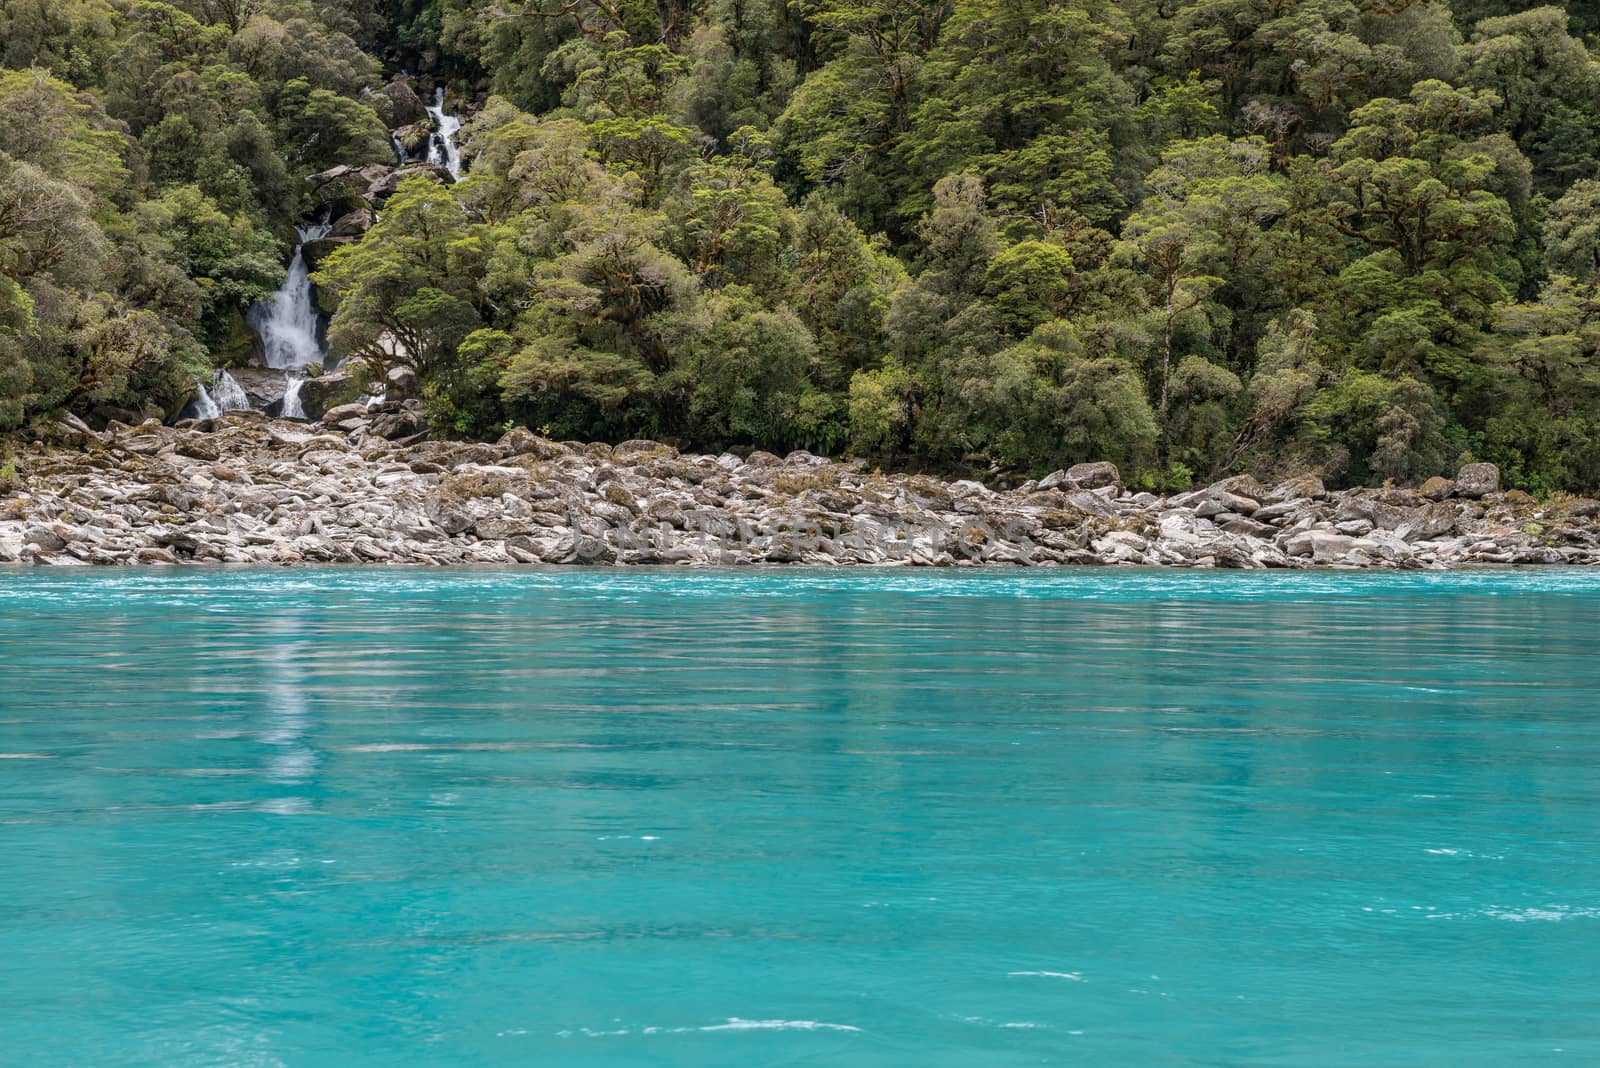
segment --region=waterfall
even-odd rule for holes
[[[286,378],[282,414],[289,417],[305,418],[299,399],[303,370],[309,364],[322,362],[324,353],[319,336],[320,317],[304,254],[304,244],[327,236],[332,227],[325,220],[316,224],[296,227],[299,243],[295,246],[284,283],[271,297],[253,306],[246,319],[262,339],[267,367],[285,370]]]
[[[195,382],[198,393],[192,402],[194,413],[193,418],[204,420],[218,418],[222,413],[222,409],[211,395],[200,376],[195,376]]]
[[[447,115],[443,109],[445,92],[442,86],[436,88],[434,104],[426,109],[435,124],[437,133],[430,141],[428,163],[443,164],[454,180],[459,180],[463,172],[456,137],[461,124],[458,117]]]
[[[304,377],[290,372],[286,380],[286,388],[282,401],[281,418],[305,419],[306,415],[300,399],[300,394],[304,381]]]
[[[244,389],[227,371],[217,371],[209,385],[199,376],[195,377],[197,392],[191,403],[193,414],[190,418],[201,419],[216,419],[228,411],[251,409],[252,405]]]
[[[296,228],[299,242],[294,249],[285,281],[271,297],[252,306],[246,320],[263,340],[267,367],[298,371],[307,364],[321,361],[323,354],[318,336],[319,316],[303,251],[304,243],[326,237],[332,227],[325,222]]]
[[[214,384],[215,402],[222,411],[247,410],[252,407],[250,400],[244,389],[226,370],[218,372]]]

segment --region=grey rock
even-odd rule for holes
[[[1219,504],[1227,511],[1243,515],[1253,515],[1261,507],[1257,499],[1234,493],[1219,486],[1212,486],[1208,492],[1209,499]]]
[[[1276,485],[1261,500],[1268,505],[1277,504],[1297,498],[1319,501],[1327,497],[1327,491],[1321,479],[1313,474],[1287,480]]]
[[[336,239],[358,239],[376,223],[376,217],[371,210],[364,208],[357,208],[338,217],[333,223],[329,236]]]
[[[1109,486],[1120,487],[1122,483],[1120,472],[1115,464],[1108,461],[1075,464],[1067,470],[1065,477],[1083,489],[1096,489]]]
[[[23,544],[45,551],[59,551],[65,548],[70,536],[70,529],[58,524],[53,526],[40,526],[25,530],[23,534]]]
[[[1476,463],[1463,466],[1455,478],[1455,491],[1459,496],[1476,499],[1498,492],[1500,487],[1498,468],[1493,463]]]
[[[1278,533],[1277,529],[1269,525],[1241,515],[1230,515],[1217,521],[1217,526],[1221,529],[1230,533],[1250,536],[1256,538],[1270,538]]]
[[[1299,557],[1309,557],[1313,555],[1315,547],[1316,535],[1324,532],[1307,530],[1295,533],[1287,537],[1283,543],[1283,551],[1290,556]]]
[[[1296,498],[1280,503],[1263,506],[1254,512],[1253,518],[1260,522],[1271,522],[1302,514],[1313,506],[1313,502],[1306,498]]]
[[[1343,561],[1350,553],[1355,545],[1355,539],[1349,536],[1322,531],[1314,531],[1309,535],[1313,560],[1320,564],[1329,564]]]
[[[1453,481],[1436,476],[1426,480],[1419,489],[1419,494],[1433,501],[1443,501],[1456,494],[1456,486]]]
[[[405,78],[398,76],[369,96],[369,101],[391,131],[406,124],[423,121],[426,117],[425,107]]]
[[[405,395],[415,394],[418,384],[416,373],[413,369],[407,366],[401,365],[390,368],[385,376],[385,382],[390,390]]]
[[[174,428],[152,421],[110,424],[98,443],[77,430],[16,453],[28,485],[0,497],[0,561],[56,566],[173,563],[551,564],[980,566],[1155,565],[1186,567],[1446,567],[1481,563],[1600,563],[1600,503],[1571,499],[1544,507],[1518,492],[1440,502],[1407,490],[1326,491],[1315,479],[1292,480],[1267,492],[1243,477],[1170,498],[1123,493],[1118,482],[1084,490],[1064,471],[1010,490],[914,475],[868,473],[863,463],[835,463],[811,453],[686,456],[664,443],[639,441],[617,446],[552,442],[519,428],[493,444],[418,440],[421,411],[416,400],[388,400],[371,406],[352,402],[327,407],[324,427],[291,424],[251,411]]]

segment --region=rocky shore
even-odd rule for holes
[[[1000,492],[973,481],[878,473],[861,461],[833,462],[808,454],[688,455],[651,441],[615,445],[556,443],[517,428],[492,445],[428,440],[414,403],[330,409],[314,426],[243,412],[177,426],[112,424],[102,433],[72,419],[56,425],[50,439],[21,448],[0,484],[0,561],[41,565],[203,563],[829,565],[1156,565],[1239,568],[1445,568],[1471,565],[1600,563],[1600,501],[1562,497],[1542,503],[1516,490],[1502,491],[1494,467],[1478,464],[1418,489],[1330,491],[1312,475],[1267,487],[1244,475],[1171,497],[1129,492],[1112,464],[1085,464]]]

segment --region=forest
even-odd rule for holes
[[[380,380],[395,363],[411,368],[435,434],[488,439],[519,423],[556,439],[656,439],[692,448],[860,455],[895,468],[1033,475],[1081,461],[1112,459],[1133,484],[1161,492],[1234,471],[1267,476],[1313,471],[1340,485],[1413,484],[1472,460],[1498,463],[1510,483],[1542,493],[1600,488],[1600,7],[1480,0],[420,0],[0,0],[0,431],[19,431],[66,409],[93,421],[176,418],[202,374],[248,359],[255,343],[244,313],[281,283],[298,224],[324,210],[329,169],[393,165],[408,102],[443,89],[462,118],[460,182],[419,167],[314,272],[330,357]]]

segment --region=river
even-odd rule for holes
[[[7,572],[0,583],[0,978],[6,1042],[35,1064],[292,1065],[625,1064],[676,1065],[1485,1065],[1600,1062],[1600,732],[1595,728],[1600,575],[1574,571],[1251,575],[1128,571],[951,574],[886,571],[366,571],[362,569]]]

